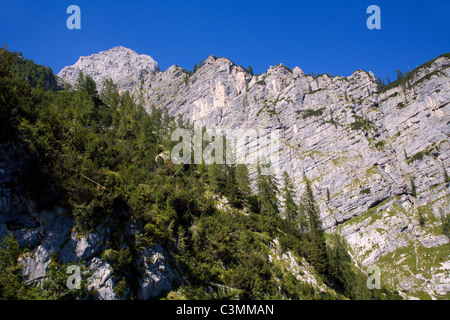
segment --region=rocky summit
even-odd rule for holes
[[[138,55],[135,51],[122,47],[115,47],[115,48],[92,55],[88,57],[80,57],[75,65],[63,68],[58,75],[67,82],[73,84],[75,83],[80,71],[90,75],[100,87],[102,82],[106,75],[116,83],[121,88],[125,90],[133,90],[135,86],[139,84],[146,75],[160,71],[158,64],[149,55]]]
[[[191,121],[200,120],[207,128],[280,130],[280,172],[287,171],[294,179],[298,194],[304,192],[302,180],[305,175],[311,182],[320,208],[322,223],[327,234],[338,233],[344,236],[355,264],[363,270],[372,265],[380,267],[383,280],[401,293],[408,292],[410,298],[428,296],[434,297],[445,296],[450,290],[449,240],[441,231],[441,219],[450,212],[449,154],[450,146],[450,55],[443,55],[422,65],[403,78],[383,87],[379,86],[374,74],[370,71],[358,70],[349,76],[307,75],[298,66],[291,70],[282,64],[272,66],[263,74],[255,75],[226,58],[208,57],[193,74],[175,65],[162,72],[153,59],[122,47],[118,47],[87,57],[83,57],[74,65],[65,68],[57,75],[67,83],[74,84],[79,72],[90,75],[100,85],[104,79],[111,78],[122,91],[128,90],[148,110],[153,106],[165,109],[173,116],[180,116]]]

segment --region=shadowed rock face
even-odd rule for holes
[[[22,248],[26,247],[30,250],[18,259],[22,266],[21,274],[26,284],[38,284],[45,280],[52,259],[56,257],[62,264],[79,266],[82,271],[82,279],[86,280],[88,289],[93,295],[93,299],[108,300],[127,298],[127,296],[118,296],[115,291],[117,280],[114,276],[114,268],[107,260],[104,253],[109,249],[108,243],[112,237],[110,228],[100,227],[96,233],[78,234],[75,230],[75,222],[72,215],[67,213],[64,208],[57,206],[40,209],[35,201],[24,195],[23,186],[19,182],[22,176],[27,175],[31,160],[26,149],[23,144],[9,142],[0,146],[0,243],[9,232],[13,234]],[[148,299],[170,290],[173,283],[177,281],[177,274],[171,269],[167,253],[159,246],[143,247],[139,253],[138,268],[146,271],[140,283],[139,298]],[[135,233],[134,226],[131,222],[127,229],[130,235]]]
[[[76,65],[64,68],[58,75],[68,82],[74,83],[75,70],[90,74],[97,82],[105,78],[112,78],[121,90],[129,90],[148,108],[152,105],[167,109],[172,116],[180,115],[189,120],[201,120],[206,127],[280,130],[279,174],[286,171],[293,177],[300,195],[303,191],[303,176],[310,178],[321,212],[323,225],[327,232],[338,232],[346,237],[351,254],[360,268],[375,264],[385,267],[386,281],[394,286],[424,291],[432,295],[449,293],[450,284],[449,276],[442,276],[448,269],[449,242],[440,232],[440,217],[450,212],[449,186],[444,177],[444,170],[450,173],[449,144],[450,59],[442,56],[413,71],[409,82],[380,93],[373,73],[360,70],[348,77],[323,75],[312,77],[296,67],[292,71],[281,64],[270,68],[262,75],[254,76],[228,59],[210,56],[193,75],[188,76],[184,69],[174,65],[162,73],[155,63],[149,72],[142,72],[144,63],[133,64],[137,56],[123,48],[116,48],[82,59]],[[406,263],[400,252],[415,257],[416,263],[391,273],[393,265]],[[433,259],[429,256],[447,256],[443,260]],[[415,186],[417,195],[413,197],[412,180]],[[424,285],[421,276],[432,284]],[[423,272],[425,263],[429,271]],[[433,261],[427,264],[420,259]],[[418,222],[425,218],[425,224]]]

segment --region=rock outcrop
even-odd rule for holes
[[[95,80],[100,88],[106,76],[114,81],[118,86],[124,90],[132,90],[137,85],[149,74],[160,71],[158,64],[148,55],[139,55],[134,51],[120,46],[112,49],[95,54],[88,57],[81,57],[75,65],[66,67],[59,72],[58,77],[62,79],[67,83],[74,85],[79,75],[80,71],[91,76]]]

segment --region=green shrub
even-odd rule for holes
[[[410,180],[411,186],[411,194],[413,197],[417,197],[417,193],[416,188],[414,181],[415,180],[411,178]]]
[[[380,150],[381,150],[385,147],[386,143],[386,141],[384,140],[382,140],[380,141],[376,143],[375,142],[375,147]]]
[[[373,122],[371,120],[358,116],[355,115],[353,116],[355,120],[353,123],[350,123],[350,128],[353,130],[361,130],[365,132],[367,132],[371,131],[374,127],[375,126]]]
[[[326,108],[321,108],[316,110],[312,109],[300,110],[296,112],[302,114],[302,119],[305,120],[311,117],[315,117],[323,115],[324,109]]]
[[[442,229],[442,233],[445,235],[450,239],[450,215],[448,214],[444,215],[443,213],[441,217]]]
[[[398,109],[404,109],[405,108],[405,104],[403,102],[399,102],[396,107]]]

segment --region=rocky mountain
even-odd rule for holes
[[[82,57],[75,65],[64,68],[57,76],[73,84],[79,71],[92,76],[98,84],[107,78],[112,78],[120,90],[129,90],[149,111],[151,105],[168,110],[171,115],[179,115],[192,121],[199,120],[208,128],[280,130],[279,172],[287,171],[294,179],[299,194],[305,189],[302,181],[304,174],[311,180],[320,208],[323,226],[328,234],[337,233],[344,235],[355,263],[363,270],[372,265],[380,266],[383,282],[401,292],[409,292],[410,297],[442,297],[448,295],[450,288],[449,240],[441,231],[441,219],[450,213],[449,153],[450,117],[450,55],[444,55],[425,63],[402,79],[380,89],[373,73],[362,70],[355,71],[351,76],[307,75],[298,67],[291,70],[282,64],[270,67],[264,74],[255,75],[226,58],[208,57],[193,75],[178,66],[173,66],[162,72],[151,58],[120,47],[87,57]]]
[[[149,55],[138,55],[135,51],[122,47],[117,47],[86,57],[81,57],[74,66],[68,66],[62,69],[58,75],[68,83],[74,84],[79,75],[80,71],[90,75],[100,87],[102,82],[106,75],[114,81],[118,86],[124,90],[133,90],[135,86],[139,84],[146,75],[161,71],[158,65]]]

